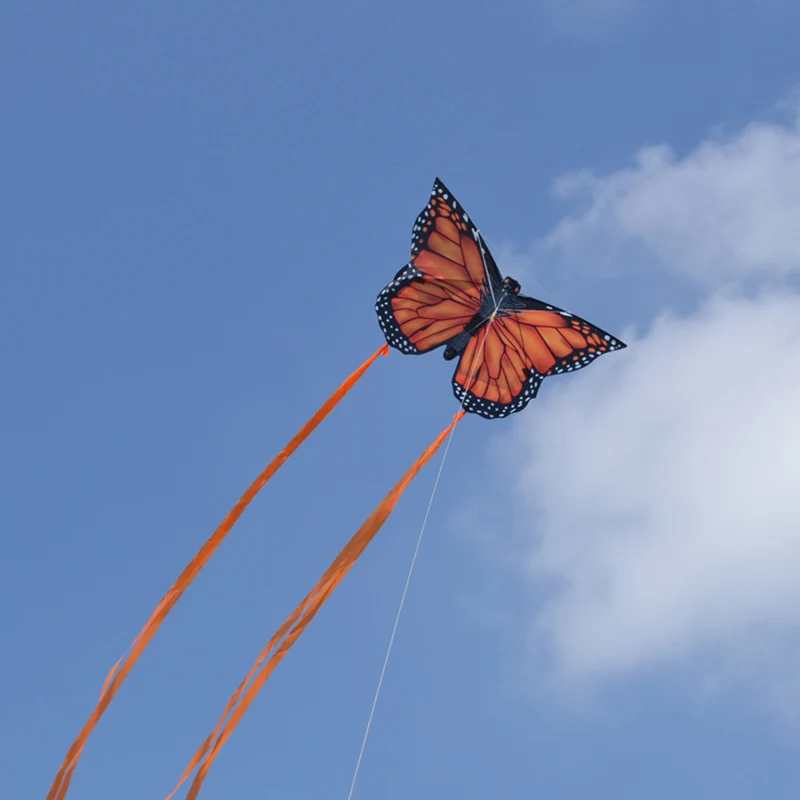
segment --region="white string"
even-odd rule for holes
[[[393,647],[397,630],[405,602],[429,516],[453,436],[455,432],[455,426],[449,435],[420,531],[413,554],[406,580],[381,671],[355,769],[347,800],[352,800],[353,793],[371,728],[377,704],[382,687],[386,671]]]
[[[499,307],[499,304],[496,299],[493,285],[486,262],[483,237],[479,230],[478,233],[478,245],[481,256],[485,274],[487,279],[486,282],[488,283],[493,303],[495,303],[495,313]]]
[[[389,642],[376,689],[347,799],[352,800],[366,745],[369,736],[381,690],[393,647],[398,627],[402,614],[411,580],[415,567],[431,510],[456,427],[454,426],[448,437],[429,501],[415,547],[398,608]],[[487,324],[480,348],[474,360],[461,405],[462,410],[478,364],[483,351],[490,327],[493,321],[493,316]],[[496,303],[495,314],[499,307],[500,302]]]

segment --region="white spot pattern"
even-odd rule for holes
[[[394,316],[391,304],[391,300],[403,287],[407,286],[416,278],[420,278],[423,274],[409,262],[379,294],[375,307],[379,322],[388,344],[406,354],[422,354],[403,333]]]

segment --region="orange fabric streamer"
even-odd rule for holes
[[[404,491],[437,451],[465,414],[463,410],[455,416],[454,420],[427,449],[381,502],[345,546],[315,586],[267,643],[248,674],[231,697],[215,729],[197,751],[179,781],[166,800],[170,800],[199,764],[200,766],[185,800],[195,800],[213,762],[269,677],[373,539],[392,512]]]
[[[384,345],[350,375],[255,480],[186,567],[164,596],[142,629],[123,656],[112,668],[103,685],[97,705],[67,753],[47,796],[47,800],[63,800],[66,796],[73,774],[88,738],[138,659],[142,654],[163,622],[185,591],[216,551],[247,507],[261,489],[352,388],[379,356],[388,356],[390,346]]]

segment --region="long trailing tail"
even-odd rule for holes
[[[269,677],[373,539],[394,509],[401,496],[413,480],[435,454],[465,414],[463,410],[458,412],[453,421],[431,444],[375,509],[341,551],[311,591],[269,640],[247,675],[231,697],[216,726],[197,751],[175,787],[165,800],[171,800],[180,787],[199,766],[185,800],[195,800],[216,757]]]
[[[254,481],[182,572],[164,596],[142,629],[133,641],[124,655],[114,664],[103,685],[95,708],[67,753],[47,796],[47,800],[64,800],[76,767],[89,737],[119,689],[169,613],[192,582],[214,554],[247,507],[262,488],[353,387],[379,356],[387,356],[390,348],[385,344],[349,376]]]

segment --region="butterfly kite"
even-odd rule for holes
[[[592,324],[564,310],[520,294],[520,284],[511,277],[503,278],[479,231],[443,183],[436,178],[429,202],[415,222],[412,238],[412,259],[380,294],[376,306],[380,325],[389,344],[406,354],[423,354],[444,346],[444,360],[459,359],[453,378],[453,389],[464,410],[490,419],[505,417],[524,408],[535,397],[544,377],[575,370],[590,364],[598,355],[625,347],[623,343]]]
[[[457,362],[451,383],[461,408],[451,423],[432,443],[367,518],[307,596],[272,637],[230,699],[212,733],[203,741],[167,800],[195,773],[186,797],[192,800],[198,795],[211,764],[272,672],[376,535],[409,484],[426,465],[467,412],[489,419],[502,418],[524,409],[536,395],[544,378],[585,367],[602,354],[626,347],[620,340],[566,310],[520,294],[520,284],[511,277],[503,278],[481,234],[452,193],[437,178],[428,203],[416,219],[412,235],[411,259],[377,297],[376,310],[386,343],[351,374],[254,481],[172,585],[121,659],[114,665],[103,686],[97,705],[65,756],[46,800],[64,800],[88,737],[157,630],[199,572],[205,566],[254,497],[300,445],[360,379],[379,356],[388,355],[390,346],[405,354],[423,354],[443,347],[444,360]]]

